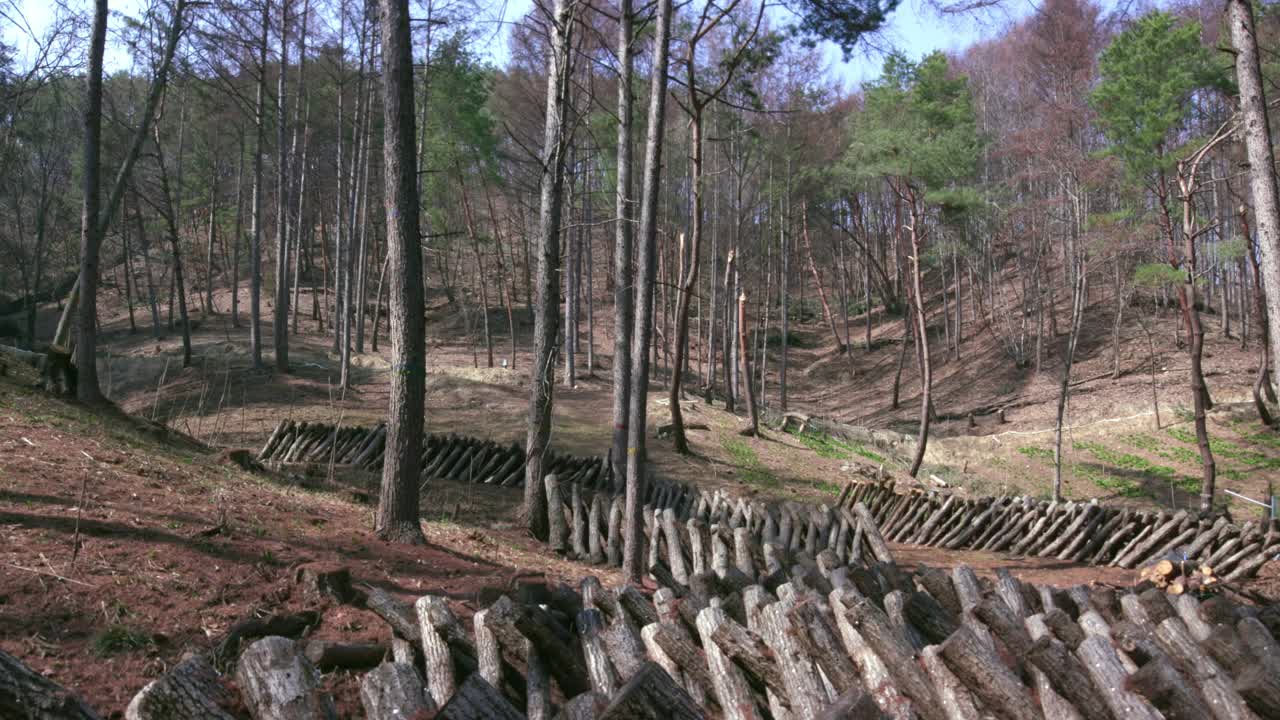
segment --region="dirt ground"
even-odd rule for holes
[[[381,351],[354,354],[351,390],[340,391],[331,339],[306,315],[291,342],[292,373],[253,368],[245,321],[235,328],[227,314],[195,315],[194,364],[182,369],[180,336],[151,337],[142,312],[136,334],[108,289],[102,315],[102,384],[124,415],[100,415],[32,391],[29,376],[13,369],[0,386],[0,647],[83,694],[102,712],[118,718],[133,693],[191,649],[210,648],[233,623],[254,614],[294,612],[307,605],[292,581],[297,568],[308,563],[345,564],[356,578],[408,599],[427,593],[445,595],[459,615],[469,616],[482,589],[508,589],[520,578],[573,581],[598,570],[551,557],[514,525],[518,491],[445,484],[428,487],[423,503],[426,548],[399,548],[373,539],[371,510],[344,490],[370,478],[255,474],[223,461],[219,448],[259,448],[280,419],[369,424],[385,419],[388,363],[384,327]],[[1198,458],[1188,454],[1184,355],[1172,347],[1156,347],[1161,426],[1152,421],[1146,338],[1128,327],[1121,349],[1122,378],[1112,382],[1109,341],[1083,344],[1065,438],[1067,495],[1146,505],[1187,505]],[[971,493],[1048,493],[1058,341],[1048,343],[1044,373],[1012,367],[992,334],[967,321],[961,361],[937,355],[935,402],[942,419],[934,426],[927,471]],[[764,430],[760,437],[743,438],[744,417],[698,399],[685,403],[686,421],[707,426],[689,433],[694,455],[678,456],[652,429],[669,415],[662,375],[651,390],[649,454],[658,475],[751,496],[825,498],[850,479],[881,470],[906,482],[903,456],[893,448]],[[523,440],[527,408],[528,324],[521,308],[514,367],[487,368],[483,348],[469,341],[457,313],[433,289],[428,330],[427,430],[465,434],[506,442]],[[913,433],[919,398],[918,379],[908,362],[898,410],[889,407],[901,322],[877,324],[871,347],[839,356],[820,317],[795,324],[789,408],[873,428]],[[1211,418],[1225,487],[1258,497],[1280,474],[1280,447],[1257,423],[1245,401],[1256,366],[1256,345],[1244,351],[1209,318],[1206,360],[1210,387],[1220,407]],[[605,455],[610,437],[609,312],[597,287],[596,369],[581,367],[575,387],[557,386],[552,445],[565,452]],[[1003,567],[1028,580],[1063,586],[1089,582],[1130,583],[1131,572],[1066,565],[1055,561],[907,547],[894,548],[904,565],[970,565],[983,574]],[[324,607],[313,636],[388,640],[382,620],[351,607]],[[349,715],[358,707],[354,678],[337,672],[324,678]],[[1280,598],[1280,564],[1271,562],[1248,588]],[[777,410],[777,347],[770,347],[765,405]],[[508,358],[505,314],[493,309],[496,357]],[[1160,336],[1172,336],[1172,312],[1151,317]],[[1006,423],[980,411],[1004,406]],[[1255,511],[1235,502],[1227,507],[1239,517]],[[215,307],[230,307],[226,290],[216,292]],[[263,334],[270,346],[271,312],[266,307]],[[55,307],[41,313],[42,326],[54,323]],[[1090,336],[1109,338],[1108,327],[1094,326]]]

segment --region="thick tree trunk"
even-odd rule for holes
[[[550,436],[553,402],[556,343],[558,333],[559,271],[559,245],[567,138],[565,119],[569,104],[572,9],[577,0],[556,0],[552,20],[552,41],[549,49],[544,142],[541,159],[540,212],[538,233],[537,294],[535,302],[533,365],[531,369],[526,441],[526,472],[523,514],[527,528],[537,538],[545,538],[547,530],[547,508],[541,491],[543,462]]]
[[[653,326],[653,304],[656,263],[657,211],[664,134],[672,0],[658,0],[651,83],[642,195],[639,220],[639,248],[635,302],[635,328],[631,348],[631,384],[629,399],[627,458],[623,536],[623,574],[626,581],[639,581],[641,571],[642,505],[644,496],[646,427],[650,340]]]
[[[1258,231],[1259,266],[1266,295],[1268,336],[1271,358],[1280,358],[1280,194],[1277,189],[1274,152],[1271,140],[1251,0],[1228,0],[1226,8],[1232,41],[1236,49],[1235,59],[1244,139],[1250,170],[1250,186],[1253,198]]]
[[[424,301],[416,166],[414,160],[415,120],[413,94],[413,67],[408,0],[381,0],[381,26],[383,71],[384,141],[383,159],[387,241],[390,269],[390,298],[392,351],[388,417],[380,496],[375,531],[381,539],[416,544],[424,541],[420,527],[418,486],[424,418],[425,368]]]

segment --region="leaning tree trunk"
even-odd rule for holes
[[[914,296],[916,322],[917,351],[920,355],[922,397],[916,450],[909,471],[910,476],[916,477],[921,466],[927,445],[930,422],[932,416],[931,407],[932,371],[925,310],[920,263],[922,244],[918,226],[921,220],[917,210],[914,192],[909,190],[909,200],[911,207],[912,223],[909,232],[912,249],[912,292]]]
[[[542,469],[551,429],[559,296],[559,241],[563,195],[565,155],[567,140],[565,117],[569,105],[571,17],[569,0],[555,0],[552,41],[549,53],[544,142],[541,160],[539,240],[537,264],[537,290],[535,304],[533,365],[531,369],[526,442],[526,471],[523,513],[529,531],[540,540],[547,535],[547,509],[542,487]]]
[[[1232,41],[1236,49],[1235,59],[1244,139],[1250,170],[1250,185],[1255,208],[1262,283],[1266,290],[1267,317],[1265,321],[1269,329],[1267,339],[1272,359],[1280,358],[1280,193],[1277,188],[1274,152],[1271,138],[1252,9],[1250,0],[1227,0],[1227,11]]]
[[[831,310],[828,300],[824,281],[815,260],[811,242],[809,236],[807,224],[807,201],[802,201],[802,209],[801,213],[802,227],[801,235],[807,258],[808,264],[816,284],[824,315],[837,346],[837,352],[842,354],[847,350],[847,345],[841,337],[837,327],[834,315]]]
[[[407,543],[424,542],[420,527],[418,486],[424,418],[425,370],[424,303],[415,150],[415,130],[412,56],[408,0],[383,0],[381,21],[383,66],[384,146],[383,155],[387,243],[390,268],[390,313],[393,371],[391,375],[385,455],[375,530],[380,538]]]
[[[658,0],[647,136],[645,148],[645,162],[638,237],[640,243],[637,270],[638,285],[635,296],[635,328],[631,348],[631,386],[629,396],[628,437],[623,536],[623,574],[628,581],[639,581],[641,569],[641,543],[643,527],[641,513],[644,486],[647,401],[649,366],[649,347],[653,324],[653,302],[657,265],[656,250],[657,216],[665,119],[672,0]]]

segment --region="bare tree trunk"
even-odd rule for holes
[[[1053,499],[1056,503],[1062,500],[1062,438],[1067,400],[1070,387],[1070,378],[1085,307],[1086,281],[1084,261],[1082,257],[1073,258],[1075,281],[1073,285],[1071,325],[1067,345],[1064,352],[1062,376],[1060,382],[1056,413],[1054,459],[1055,469],[1053,491]]]
[[[626,581],[638,581],[641,573],[642,507],[645,476],[645,450],[650,338],[653,326],[653,304],[656,261],[657,212],[665,120],[672,0],[658,0],[651,82],[642,194],[639,219],[639,247],[635,301],[635,329],[631,349],[631,386],[629,396],[628,438],[623,531],[623,574]]]
[[[750,362],[751,352],[748,346],[747,313],[747,295],[743,289],[738,298],[737,308],[739,340],[739,353],[741,358],[748,414],[749,426],[739,433],[748,436],[755,436],[759,434],[759,422],[756,398],[751,373]]]
[[[240,251],[243,243],[243,204],[244,150],[245,140],[243,130],[239,134],[239,151],[237,163],[235,224],[234,233],[231,243],[232,248],[231,269],[231,306],[230,310],[232,327],[239,328],[239,314]]]
[[[1253,198],[1258,232],[1259,268],[1266,295],[1267,312],[1265,322],[1269,330],[1266,341],[1269,345],[1271,358],[1280,358],[1280,195],[1274,170],[1275,164],[1252,8],[1250,0],[1227,0],[1227,11],[1232,41],[1236,49],[1235,59],[1244,139],[1250,170],[1250,187]]]
[[[288,162],[287,147],[286,79],[288,63],[288,28],[290,0],[280,0],[280,65],[278,75],[276,99],[277,155],[277,179],[275,297],[272,328],[276,372],[289,373],[288,349],[289,291],[289,245],[287,227],[288,206],[287,195]]]
[[[542,476],[543,462],[550,436],[553,401],[556,342],[558,333],[559,267],[559,238],[561,230],[565,158],[568,140],[565,118],[569,105],[571,66],[570,62],[572,17],[578,0],[555,0],[551,24],[552,39],[548,60],[548,79],[544,141],[541,159],[540,210],[538,234],[537,291],[535,306],[533,364],[531,370],[526,442],[526,474],[522,514],[528,530],[535,538],[544,539],[547,535],[547,509]]]
[[[206,284],[204,297],[205,303],[204,313],[209,314],[214,314],[213,291],[214,250],[216,239],[216,176],[210,180],[209,220],[205,262],[206,268],[205,276]]]
[[[487,291],[487,277],[471,206],[462,169],[459,163],[457,168],[460,180],[461,190],[466,228],[472,247],[477,269],[477,284],[480,292],[483,330],[487,357],[487,367],[492,368],[494,364],[493,342],[489,324],[489,309]]]
[[[623,491],[626,476],[629,399],[631,380],[631,357],[632,327],[634,319],[632,263],[632,236],[631,219],[633,215],[632,180],[633,96],[631,88],[634,68],[632,0],[620,0],[619,12],[618,49],[619,74],[618,81],[618,115],[615,210],[616,216],[614,262],[614,318],[612,414],[613,426],[610,458],[615,492]]]
[[[807,201],[802,201],[802,231],[801,235],[810,269],[816,283],[825,318],[829,326],[836,344],[838,353],[846,353],[847,345],[841,337],[837,328],[835,317],[829,305],[824,281],[815,261],[807,225]]]
[[[262,367],[261,302],[261,249],[264,219],[263,214],[263,158],[265,151],[267,46],[270,21],[270,3],[263,1],[261,21],[261,34],[259,39],[255,104],[255,134],[253,182],[251,210],[250,273],[250,341],[253,366],[256,370]]]
[[[425,542],[420,528],[418,486],[424,418],[425,368],[424,303],[416,166],[413,70],[408,0],[381,0],[382,74],[384,117],[384,149],[383,156],[387,243],[390,267],[392,360],[385,456],[375,530],[380,538],[394,542],[418,544]]]
[[[1270,350],[1268,340],[1269,331],[1264,304],[1259,263],[1254,241],[1249,229],[1246,206],[1241,205],[1238,211],[1243,235],[1246,240],[1247,254],[1253,269],[1252,277],[1254,286],[1253,299],[1254,313],[1257,319],[1261,336],[1259,366],[1253,389],[1253,397],[1255,409],[1264,425],[1273,426],[1274,422],[1263,395],[1272,389],[1269,380]],[[1242,337],[1247,335],[1248,322],[1242,320]],[[1273,394],[1270,398],[1273,402],[1275,398]]]
[[[100,148],[102,104],[102,57],[104,50],[108,8],[106,0],[96,0],[86,84],[84,165],[81,170],[84,184],[84,198],[82,207],[80,273],[66,304],[52,344],[55,351],[68,352],[72,313],[81,305],[77,326],[76,362],[79,372],[77,395],[82,402],[96,404],[104,401],[98,381],[96,365],[97,335],[97,291],[101,243],[110,219],[119,205],[133,167],[149,131],[183,27],[184,0],[176,2],[163,54],[130,146],[113,184],[105,207],[100,206],[98,194],[100,189]]]
[[[921,466],[927,445],[930,422],[932,415],[931,397],[932,371],[927,329],[925,303],[922,286],[922,274],[920,268],[921,254],[923,250],[919,224],[921,220],[918,213],[914,191],[909,189],[908,196],[912,224],[908,230],[912,249],[911,261],[912,285],[917,323],[917,351],[920,356],[922,397],[916,451],[908,474],[915,478]]]
[[[99,259],[102,237],[98,230],[100,198],[100,151],[102,108],[103,60],[108,14],[107,0],[96,0],[86,79],[87,93],[84,115],[83,180],[79,290],[83,300],[78,323],[78,345],[76,349],[76,363],[79,369],[78,397],[84,402],[99,403],[104,401],[98,384],[96,366],[96,295],[99,278]],[[54,346],[65,345],[65,339],[55,338]],[[67,353],[71,348],[58,347],[59,351]],[[69,312],[72,301],[66,306]]]

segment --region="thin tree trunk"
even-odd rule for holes
[[[1062,440],[1066,408],[1070,386],[1070,378],[1085,307],[1086,281],[1084,262],[1083,258],[1073,258],[1075,281],[1073,287],[1071,323],[1068,340],[1063,359],[1063,369],[1060,382],[1056,413],[1055,434],[1053,502],[1062,501]]]
[[[259,370],[262,366],[261,301],[262,263],[261,250],[264,220],[263,209],[263,157],[265,153],[267,45],[270,20],[270,4],[264,1],[261,18],[261,34],[259,38],[255,108],[255,139],[251,219],[250,262],[251,266],[250,299],[250,342],[253,367]]]
[[[743,289],[738,298],[737,310],[739,338],[739,353],[741,358],[748,414],[749,426],[739,433],[748,436],[756,436],[759,432],[759,422],[757,405],[751,372],[750,363],[751,352],[748,345],[747,314],[747,295]]]
[[[632,0],[620,0],[618,40],[619,75],[618,80],[618,114],[615,209],[614,292],[614,318],[612,415],[613,423],[610,457],[614,492],[623,492],[626,477],[629,400],[631,381],[631,348],[634,317],[632,262],[633,250],[631,220],[633,216],[632,181],[633,96],[631,88],[634,68]]]
[[[920,469],[927,445],[930,422],[932,415],[931,395],[932,385],[932,370],[927,328],[920,262],[923,249],[919,226],[921,219],[918,213],[914,191],[909,189],[908,198],[912,218],[909,233],[912,250],[911,266],[912,278],[912,286],[917,322],[916,334],[918,343],[916,352],[920,355],[922,398],[916,450],[909,471],[910,477],[916,477]]]
[[[835,317],[828,302],[826,288],[821,274],[816,264],[808,231],[807,220],[807,201],[802,201],[801,217],[802,221],[802,231],[801,235],[809,266],[817,287],[825,318],[835,340],[838,353],[842,354],[846,352],[847,346],[845,342],[841,337],[837,328]]]
[[[628,439],[623,530],[623,576],[626,581],[638,582],[641,573],[642,505],[646,479],[645,456],[650,334],[653,326],[653,305],[656,262],[657,210],[664,134],[672,8],[672,0],[658,0],[656,29],[650,89],[650,99],[638,236],[640,244],[636,271],[638,280],[635,297],[635,329],[631,349],[631,387],[629,395]]]
[[[553,401],[556,342],[558,333],[559,255],[566,147],[568,140],[565,121],[569,106],[572,12],[576,7],[576,0],[555,0],[551,30],[551,44],[548,61],[544,143],[541,156],[540,209],[538,233],[537,296],[535,303],[533,365],[531,369],[526,442],[526,471],[523,514],[527,529],[536,538],[545,539],[548,531],[547,508],[543,484],[543,464],[550,436]]]
[[[214,251],[216,239],[216,179],[211,178],[210,187],[209,212],[209,223],[205,261],[206,269],[205,277],[206,283],[204,298],[205,302],[204,312],[208,314],[214,314],[213,289],[214,261]]]

